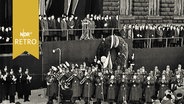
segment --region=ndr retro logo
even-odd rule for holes
[[[18,39],[17,37],[15,40],[15,44],[18,45],[36,45],[37,43],[37,39],[31,38],[30,38],[32,34],[32,32],[28,32],[24,31],[24,28],[22,32],[21,31],[19,36],[21,37]]]

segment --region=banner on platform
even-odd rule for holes
[[[39,23],[38,19],[39,11],[39,0],[13,0],[13,59],[17,57],[22,54],[22,53],[26,51],[30,54],[37,58],[38,60],[39,56]]]

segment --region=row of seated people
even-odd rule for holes
[[[61,90],[61,94],[65,87],[66,83],[72,91],[72,95],[71,98],[67,98],[67,101],[73,103],[77,102],[81,100],[84,100],[86,104],[92,101],[98,103],[96,104],[101,104],[101,102],[107,102],[110,104],[116,103],[117,104],[144,104],[142,103],[150,104],[154,104],[153,101],[160,102],[164,104],[165,100],[173,98],[169,104],[179,104],[181,103],[176,103],[179,99],[176,97],[181,95],[181,91],[183,87],[184,83],[183,74],[184,76],[184,71],[180,64],[175,70],[171,70],[169,65],[162,71],[156,66],[154,70],[147,71],[144,67],[139,68],[141,69],[133,70],[132,66],[125,70],[119,66],[118,66],[116,70],[110,69],[100,69],[98,64],[90,66],[86,66],[86,64],[82,64],[79,66],[74,64],[68,65],[70,64],[62,64],[56,67],[52,66],[47,74],[47,94],[49,97],[49,102],[56,98],[58,93],[58,83]],[[63,97],[61,96],[61,102]],[[178,92],[180,92],[179,94],[178,96]]]

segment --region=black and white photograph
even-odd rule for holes
[[[39,59],[35,58],[27,51],[23,52],[18,58],[12,59],[13,55],[13,21],[13,6],[13,0],[0,0],[0,104],[184,104],[184,0],[38,0],[38,17],[39,31],[37,35],[39,38]]]

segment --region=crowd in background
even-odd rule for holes
[[[52,66],[47,75],[48,81],[47,79],[48,86],[47,90],[49,98],[49,102],[56,98],[58,92],[58,88],[57,84],[60,84],[61,88],[61,93],[65,88],[66,84],[68,89],[69,87],[72,91],[69,98],[63,99],[73,103],[77,101],[84,100],[86,104],[87,104],[91,101],[96,102],[96,104],[101,104],[101,102],[107,102],[110,104],[116,103],[117,104],[184,104],[184,99],[183,95],[184,93],[183,89],[184,81],[183,74],[184,76],[184,70],[180,64],[176,69],[170,69],[170,65],[167,65],[165,70],[160,70],[157,65],[153,70],[147,71],[144,66],[139,69],[135,70],[132,63],[129,68],[125,69],[119,66],[115,69],[105,69],[100,67],[100,63],[95,61],[91,64],[84,63],[80,65],[74,64],[69,65],[64,63],[56,67]],[[51,78],[54,81],[50,81]],[[63,98],[61,94],[61,100]],[[62,77],[58,77],[58,75],[61,76]]]
[[[134,48],[139,48],[160,47],[165,47],[166,45],[166,40],[167,42],[167,46],[170,47],[180,46],[184,43],[181,43],[183,38],[184,38],[184,26],[182,25],[176,25],[172,24],[166,25],[160,24],[122,24],[120,25],[118,16],[107,16],[109,15],[103,16],[99,15],[87,14],[85,18],[83,20],[79,20],[78,17],[76,17],[72,15],[68,17],[64,15],[63,16],[56,19],[55,18],[54,16],[48,17],[45,16],[43,17],[40,16],[40,30],[44,30],[45,31],[40,31],[40,37],[42,33],[43,35],[44,33],[44,40],[47,41],[69,40],[83,40],[96,39],[105,38],[113,34],[123,37],[125,39],[137,39],[133,42],[134,44]]]
[[[39,17],[40,23],[40,30],[46,30],[39,33],[44,35],[46,41],[61,40],[66,40],[68,34],[68,40],[77,40],[81,38],[81,36],[83,33],[81,29],[86,29],[91,30],[87,35],[91,34],[93,38],[101,38],[103,34],[105,38],[107,36],[112,33],[110,29],[103,30],[103,29],[108,28],[118,28],[118,16],[114,17],[108,16],[95,15],[91,14],[87,14],[85,18],[83,20],[79,20],[79,18],[72,15],[69,17],[64,15],[61,17],[56,18],[53,16],[50,17],[42,16]],[[85,20],[88,28],[84,28],[82,24]],[[48,32],[48,29],[60,29],[55,31],[49,30]],[[96,29],[99,28],[99,30],[93,30]],[[90,39],[92,38],[88,38],[86,39]],[[68,31],[66,30],[69,29]]]
[[[49,16],[51,17],[43,16],[39,16],[39,29],[40,41],[52,41],[73,40],[83,40],[96,39],[105,38],[113,34],[120,36],[125,39],[133,39],[133,47],[136,48],[140,48],[161,47],[167,47],[165,46],[172,47],[179,46],[183,45],[184,31],[184,26],[182,25],[177,25],[171,24],[167,25],[161,24],[120,24],[119,21],[119,16],[112,16],[106,15],[106,16],[90,14],[87,14],[85,18],[81,20],[77,16],[71,15],[72,16],[67,16],[63,15],[62,17]],[[11,43],[12,41],[12,28],[10,27],[6,27],[2,26],[1,28],[0,26],[0,43]],[[43,34],[43,38],[42,40],[42,36]]]
[[[0,43],[12,43],[12,28],[10,27],[6,27],[2,26],[1,28],[0,26]]]

